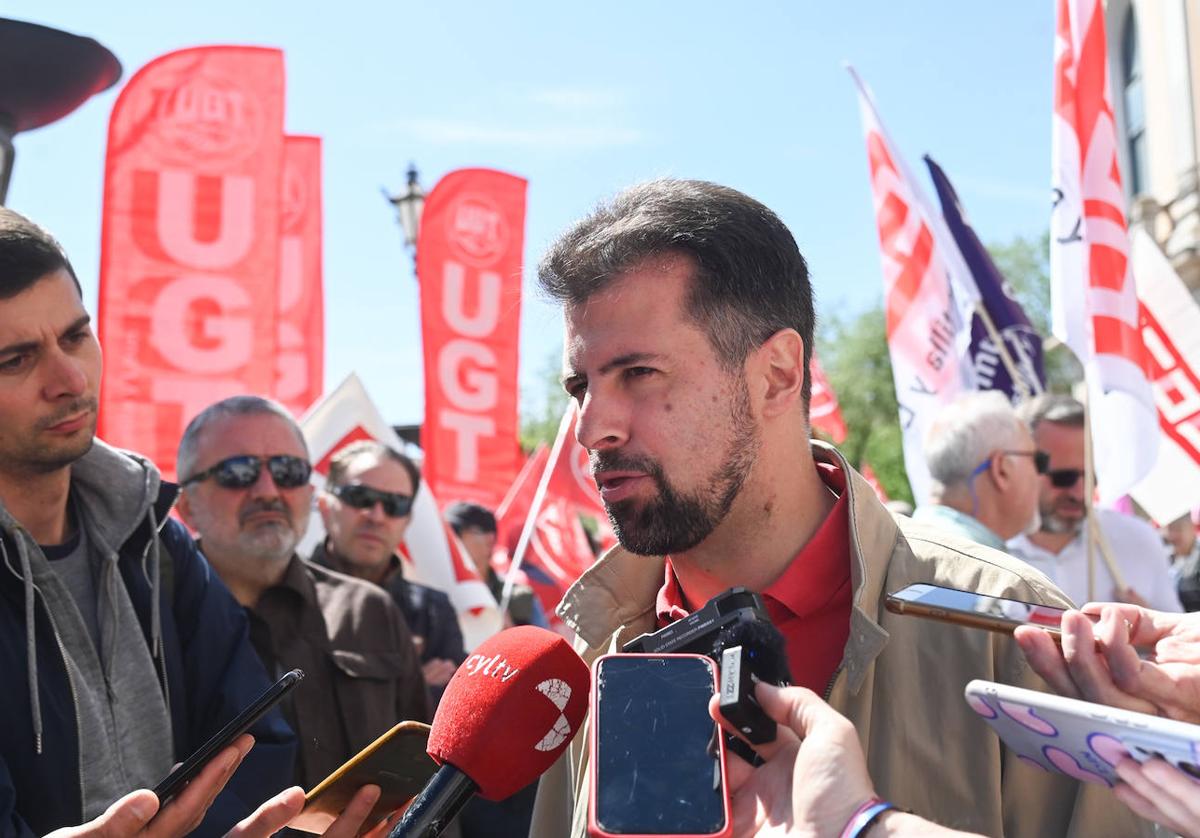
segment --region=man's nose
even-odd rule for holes
[[[68,354],[56,349],[46,359],[46,370],[43,390],[47,399],[55,399],[63,397],[78,397],[87,391],[87,377],[80,363]]]
[[[620,399],[615,396],[589,391],[578,408],[579,412],[575,435],[578,442],[587,450],[602,450],[621,447],[628,441],[629,435],[628,413],[626,408]]]
[[[258,476],[255,482],[251,485],[250,490],[253,496],[267,498],[280,496],[280,492],[279,488],[271,475],[266,463],[262,461]]]

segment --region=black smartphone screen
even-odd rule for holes
[[[720,832],[725,826],[724,789],[715,723],[708,713],[709,700],[714,693],[714,668],[707,658],[631,655],[602,659],[596,672],[596,784],[595,820],[608,833],[642,835],[702,835]]]
[[[283,676],[176,768],[153,789],[161,804],[165,804],[169,799],[179,793],[187,783],[195,777],[212,758],[250,728],[270,710],[304,678],[304,671],[294,668]]]

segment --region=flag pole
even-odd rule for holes
[[[1091,428],[1090,398],[1084,398],[1085,457],[1084,480],[1085,534],[1087,556],[1088,600],[1095,601],[1095,554],[1098,550],[1120,594],[1126,590],[1125,580],[1117,565],[1109,543],[1099,524],[1093,501],[1095,486],[1094,457]]]
[[[1009,351],[1004,339],[981,300],[977,300],[975,304],[975,312],[980,318],[990,339],[996,347],[1002,362],[1011,379],[1018,398],[1018,402],[1028,401],[1032,395],[1029,385],[1024,376],[1019,373],[1017,366]]]
[[[534,495],[506,576],[500,604],[500,612],[502,616],[508,613],[508,608],[513,592],[517,573],[524,558],[546,495],[553,471],[565,445],[566,432],[570,425],[575,404],[572,400],[568,405],[560,423],[557,435]]]

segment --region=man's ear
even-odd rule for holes
[[[195,532],[196,528],[193,523],[188,490],[182,489],[179,494],[174,509],[189,529]]]
[[[328,493],[325,491],[319,491],[317,494],[317,504],[318,510],[324,523],[329,513],[329,504]]]
[[[804,341],[795,329],[781,329],[765,341],[754,353],[754,374],[760,386],[762,416],[769,417],[781,415],[799,406],[802,400],[802,393],[805,376],[804,351]]]

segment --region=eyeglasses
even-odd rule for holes
[[[1081,469],[1060,469],[1050,470],[1045,473],[1052,486],[1061,489],[1067,489],[1073,487],[1083,476],[1085,472]]]
[[[1027,456],[1033,458],[1035,470],[1039,474],[1045,474],[1049,468],[1050,461],[1050,457],[1048,453],[1041,450],[1027,451],[1005,450],[1001,454],[1016,456]]]
[[[283,489],[297,488],[306,484],[311,476],[312,466],[306,459],[289,455],[277,455],[264,458],[251,455],[239,455],[222,460],[213,466],[182,481],[180,486],[186,486],[212,477],[219,487],[230,489],[245,489],[258,481],[264,462],[277,487]]]
[[[1035,470],[1039,474],[1046,474],[1049,466],[1050,458],[1047,452],[1039,450],[1029,451],[1001,450],[995,453],[1004,455],[1033,457]],[[972,479],[987,470],[993,458],[990,456],[977,466],[970,476]]]
[[[360,510],[373,508],[377,504],[381,504],[384,514],[390,517],[399,518],[408,515],[412,509],[413,497],[406,495],[378,490],[362,484],[348,484],[332,488],[331,493],[348,506]]]

